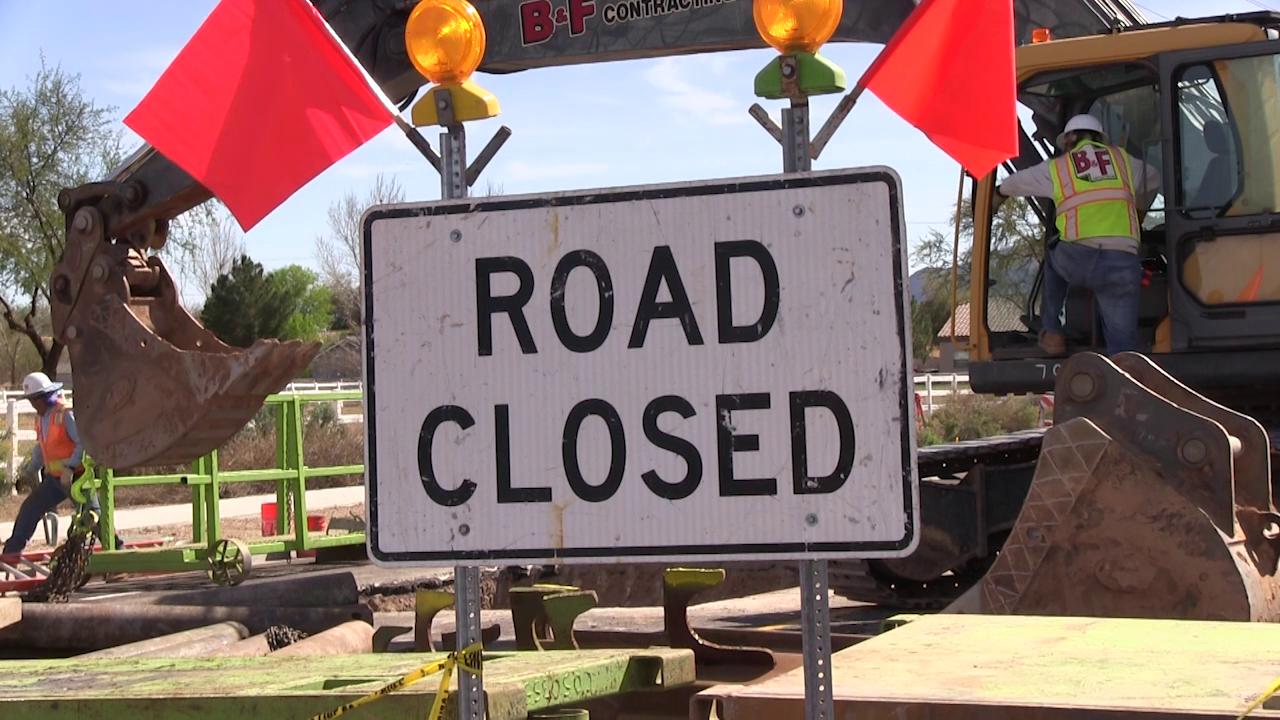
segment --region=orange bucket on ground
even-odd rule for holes
[[[260,512],[261,524],[261,533],[264,537],[276,535],[276,525],[278,514],[276,502],[262,503]]]
[[[323,533],[327,526],[327,516],[322,514],[308,514],[307,521],[308,531],[312,533]],[[313,550],[301,550],[296,552],[296,557],[315,557],[317,551]]]

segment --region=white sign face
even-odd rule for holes
[[[805,175],[381,207],[370,210],[364,220],[369,547],[382,563],[442,564],[903,556],[915,548],[917,508],[900,179],[889,169],[872,168]]]

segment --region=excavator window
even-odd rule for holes
[[[1213,229],[1193,232],[1179,242],[1182,286],[1202,305],[1213,306],[1274,302],[1280,299],[1280,277],[1270,276],[1265,269],[1280,267],[1280,233],[1256,229],[1264,224],[1233,231],[1234,220],[1280,213],[1280,145],[1274,140],[1280,132],[1280,56],[1268,54],[1207,61],[1183,66],[1173,75],[1176,89],[1177,211],[1191,226]]]
[[[1242,167],[1238,140],[1232,126],[1220,87],[1211,64],[1197,64],[1184,69],[1178,79],[1177,87],[1179,151],[1179,204],[1181,211],[1190,217],[1205,218],[1223,215],[1230,209],[1242,188]]]

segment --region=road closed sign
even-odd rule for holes
[[[914,550],[918,528],[900,180],[890,169],[871,168],[804,175],[376,207],[363,218],[369,537],[371,555],[383,563],[459,564],[727,559],[893,557]]]

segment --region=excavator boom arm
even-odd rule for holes
[[[58,201],[66,219],[67,245],[50,281],[54,334],[68,347],[78,383],[75,398],[82,440],[97,463],[116,468],[189,462],[224,443],[255,414],[266,395],[277,391],[309,364],[319,347],[315,344],[263,340],[246,349],[224,345],[182,308],[173,280],[155,252],[166,244],[169,221],[211,198],[209,191],[153,148],[144,145],[105,180],[62,191]],[[490,34],[483,71],[514,72],[536,67],[758,47],[750,2],[726,0],[681,10],[622,17],[614,3],[574,2],[581,32],[537,20],[538,4],[505,0],[474,0]],[[408,62],[403,29],[416,0],[310,0],[390,100],[406,108],[425,81]],[[1033,27],[1051,25],[1059,35],[1084,34],[1141,20],[1125,0],[1018,0],[1015,4],[1019,39],[1027,41]],[[915,6],[913,0],[848,0],[834,41],[886,42]]]

